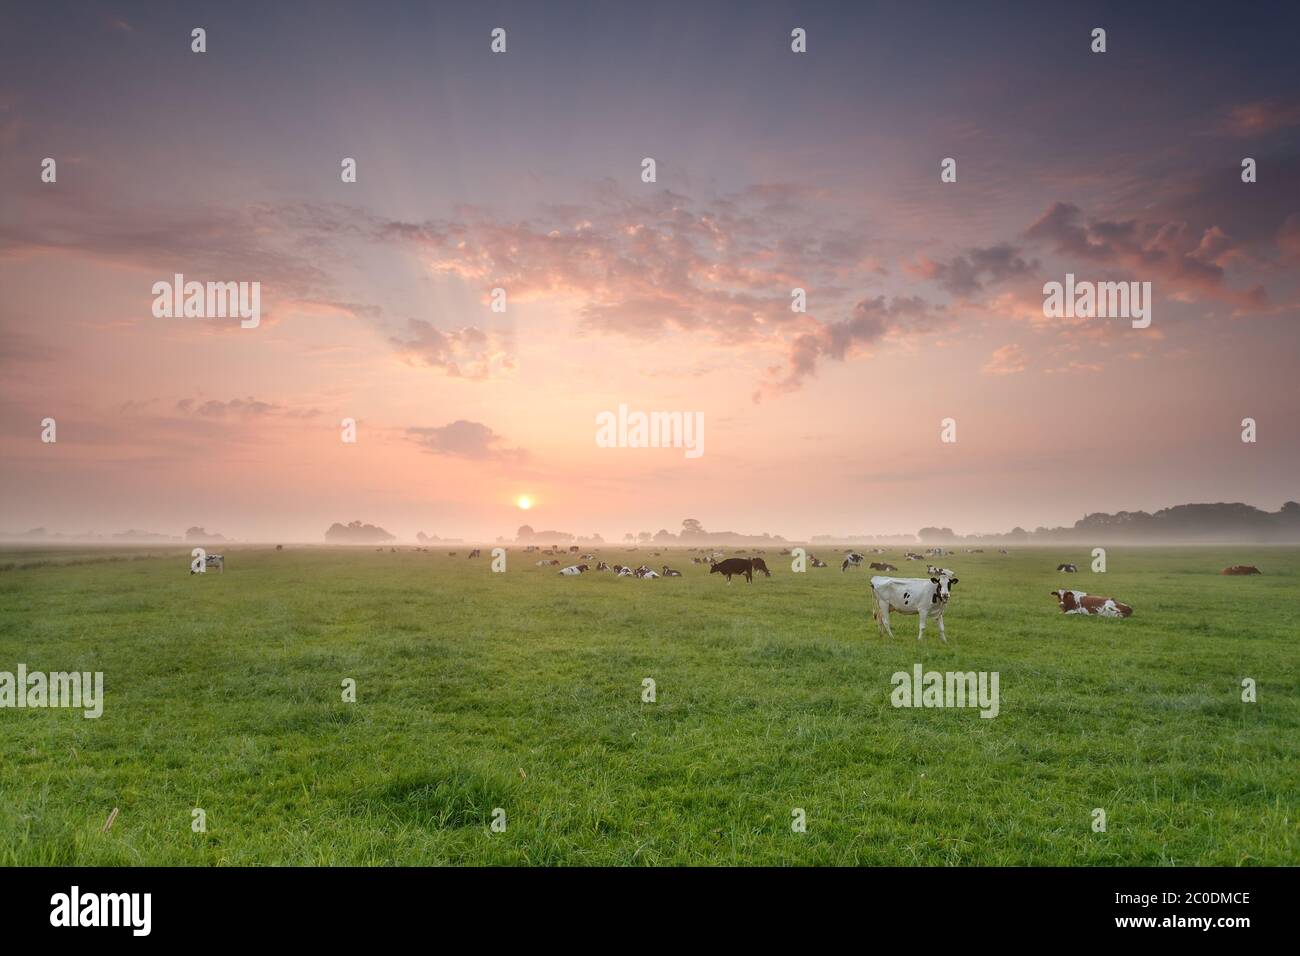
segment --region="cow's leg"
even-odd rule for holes
[[[884,632],[887,637],[891,639],[894,637],[890,620],[890,615],[891,609],[887,600],[880,601],[880,619],[883,625]]]
[[[946,636],[944,626],[944,620],[942,612],[937,617],[937,622],[942,643],[946,645]]]
[[[918,615],[920,623],[919,625],[918,642],[922,640],[924,633],[926,622],[926,614],[923,609]]]

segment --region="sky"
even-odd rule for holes
[[[1295,5],[735,3],[50,3],[4,6],[0,28],[0,531],[183,533],[191,525],[242,540],[320,541],[330,523],[362,520],[396,533],[492,540],[526,525],[612,539],[698,520],[708,529],[785,535],[911,533],[928,524],[968,533],[1071,524],[1087,513],[1236,500],[1275,510],[1300,487],[1300,78],[1293,43],[1300,17]],[[1151,320],[1045,317],[1043,285],[1069,275],[1088,281],[1151,282]],[[261,283],[261,320],[155,317],[153,285],[180,273],[186,280]],[[598,446],[596,416],[619,408],[703,415],[705,451]],[[206,53],[191,51],[193,28],[206,30]],[[1243,418],[1256,420],[1257,441],[1241,441]],[[792,289],[806,290],[807,312],[792,311]],[[806,30],[806,53],[791,51],[793,29]],[[1091,52],[1095,27],[1106,29],[1106,52]],[[1256,160],[1257,182],[1241,181],[1245,157]],[[940,181],[945,158],[956,160],[956,182]],[[356,159],[356,182],[343,182],[342,160]],[[56,420],[56,442],[42,441],[44,418]],[[506,30],[505,53],[490,49],[496,27]],[[56,160],[55,182],[42,181],[44,158]]]

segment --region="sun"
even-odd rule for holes
[[[533,506],[533,500],[531,496],[527,495],[519,495],[516,500],[516,503],[519,509],[524,510],[530,510]]]

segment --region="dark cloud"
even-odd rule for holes
[[[442,427],[411,427],[407,429],[408,437],[419,445],[423,450],[432,454],[476,460],[522,461],[530,457],[524,449],[507,447],[504,438],[482,423],[463,420],[458,420]]]

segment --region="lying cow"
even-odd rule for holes
[[[585,563],[561,568],[557,573],[561,575],[571,576],[580,575],[590,569]]]
[[[922,639],[927,620],[932,618],[937,621],[941,640],[946,644],[943,615],[950,596],[952,585],[956,585],[958,579],[944,575],[928,579],[875,576],[870,579],[873,597],[873,616],[882,634],[893,637],[889,617],[891,610],[906,614],[918,614],[920,622],[918,641]]]
[[[678,577],[682,576],[681,572],[672,569],[666,565],[663,568],[662,577]]]
[[[224,556],[217,554],[207,554],[204,559],[204,569],[216,568],[222,573],[224,573]],[[200,573],[191,565],[190,574]]]
[[[892,564],[880,562],[872,562],[869,566],[871,570],[890,571],[896,571],[899,569]]]
[[[1109,597],[1090,595],[1085,592],[1066,589],[1058,589],[1050,592],[1056,598],[1063,613],[1125,618],[1131,616],[1133,612],[1130,606],[1120,603]]]
[[[1257,567],[1253,566],[1236,565],[1225,568],[1221,571],[1221,575],[1257,575],[1262,573]]]
[[[846,571],[849,567],[859,567],[862,563],[865,557],[861,554],[856,552],[848,552],[845,557],[841,567],[842,572]]]
[[[1072,564],[1059,564],[1056,569],[1058,572],[1073,573],[1077,573],[1078,570],[1076,565]]]
[[[827,563],[812,555],[809,556],[810,565],[815,568],[823,568],[828,567]]]
[[[927,573],[933,576],[947,575],[948,577],[952,577],[955,573],[950,569],[942,568],[931,565],[927,567]]]

